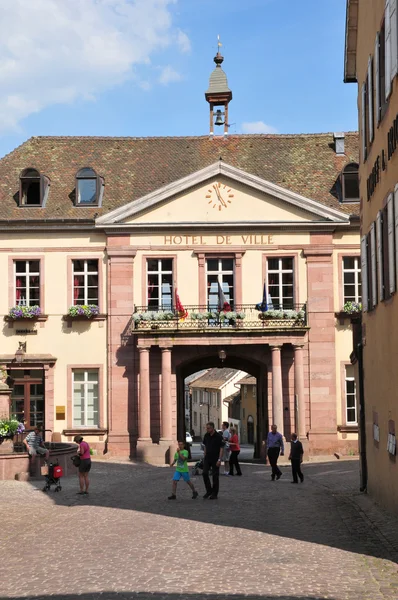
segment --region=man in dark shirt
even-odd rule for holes
[[[217,433],[213,422],[209,422],[206,426],[207,432],[204,437],[203,441],[204,449],[204,459],[203,478],[206,489],[206,494],[202,497],[212,499],[217,499],[219,488],[219,469],[223,452],[223,440],[221,435]],[[209,470],[212,470],[213,485],[210,484]]]
[[[304,480],[304,476],[301,470],[301,464],[303,460],[303,456],[304,452],[302,444],[297,438],[297,434],[293,433],[291,436],[291,448],[289,458],[291,460],[293,480],[292,483],[298,484],[298,476],[301,482],[305,481]]]

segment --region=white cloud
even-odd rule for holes
[[[137,77],[133,69],[139,65],[150,65],[150,57],[152,53],[173,45],[181,52],[189,52],[190,44],[187,34],[173,28],[170,6],[178,0],[2,0],[2,14],[0,22],[0,132],[17,128],[21,120],[33,113],[55,104],[72,102],[78,99],[92,99],[103,90],[108,89],[130,78]],[[170,67],[166,67],[160,76],[169,81],[177,81],[181,77]]]
[[[176,40],[181,52],[185,53],[189,53],[191,50],[191,44],[188,36],[183,31],[179,30],[178,29]]]
[[[159,77],[159,83],[166,85],[173,82],[177,82],[181,80],[182,78],[181,74],[176,71],[169,65],[167,65],[161,69],[161,73]]]
[[[242,123],[242,127],[241,128],[243,133],[256,134],[254,133],[265,134],[274,134],[278,133],[277,129],[272,126],[268,125],[262,121],[255,121],[253,122],[246,122]]]

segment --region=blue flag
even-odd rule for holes
[[[273,310],[273,305],[271,296],[267,293],[267,290],[265,281],[264,280],[263,293],[263,297],[262,302],[256,305],[256,309],[262,311],[260,312],[265,312],[269,310],[269,309]]]

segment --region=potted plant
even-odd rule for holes
[[[172,310],[162,310],[160,311],[151,311],[135,312],[132,317],[136,327],[143,326],[141,327],[149,326],[152,328],[159,328],[159,322],[169,321],[176,320],[176,316]]]
[[[9,309],[8,319],[12,320],[27,319],[35,319],[41,316],[41,311],[40,306],[36,305],[31,306],[16,306]]]
[[[349,301],[345,303],[343,307],[342,312],[348,314],[348,315],[357,314],[361,313],[362,309],[362,305],[363,304],[350,301]]]
[[[13,438],[16,434],[22,433],[25,429],[24,424],[15,419],[4,418],[0,420],[0,454],[7,454],[12,453],[14,449]]]
[[[99,309],[97,305],[74,305],[69,308],[67,314],[67,318],[82,318],[91,319],[99,314]]]

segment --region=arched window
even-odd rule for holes
[[[344,168],[341,175],[342,191],[342,202],[357,202],[360,200],[359,185],[359,165],[356,163],[348,163]]]
[[[99,205],[100,190],[102,182],[101,179],[93,169],[89,167],[81,168],[76,175],[76,204],[84,206],[93,205]]]
[[[48,192],[49,180],[46,176],[41,175],[39,171],[33,168],[28,168],[23,170],[20,176],[20,206],[34,206],[38,207],[43,205]]]

